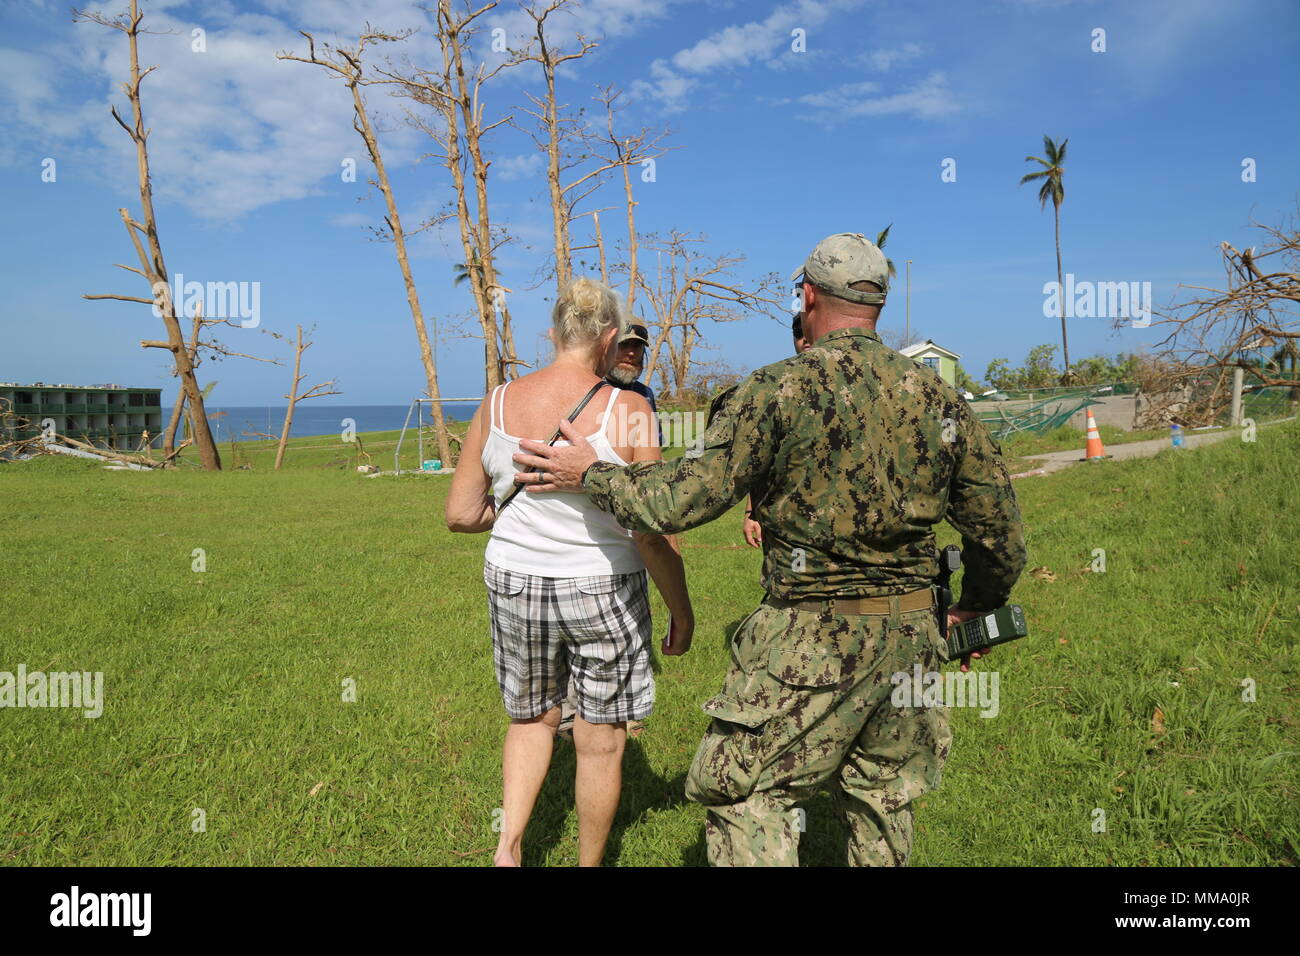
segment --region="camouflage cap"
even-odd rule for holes
[[[886,297],[889,276],[887,259],[877,246],[861,234],[839,233],[826,238],[819,242],[802,266],[791,275],[791,281],[803,275],[807,281],[833,295],[846,300],[863,304],[883,304]],[[851,284],[860,281],[869,281],[879,286],[883,291],[879,293],[853,290]]]

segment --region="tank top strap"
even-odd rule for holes
[[[604,435],[608,422],[608,418],[621,391],[617,386],[611,386],[611,394],[604,411],[600,419],[599,433]]]
[[[489,410],[490,414],[489,421],[490,425],[504,431],[504,394],[507,383],[495,387],[490,397]]]

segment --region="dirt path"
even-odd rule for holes
[[[1041,466],[1013,477],[1026,477],[1053,473],[1078,463],[1083,460],[1084,450],[1075,450],[1023,456],[1024,458],[1042,462]],[[1171,446],[1170,438],[1161,438],[1128,443],[1116,443],[1105,449],[1112,460],[1150,457]],[[1236,428],[1225,428],[1214,431],[1200,432],[1185,432],[1184,437],[1184,448],[1192,448],[1213,443],[1231,437],[1238,437],[1242,433]],[[1263,423],[1260,428],[1292,419],[1284,419],[1279,421]]]

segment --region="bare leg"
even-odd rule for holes
[[[608,836],[618,806],[621,788],[621,764],[626,737],[626,723],[591,724],[578,715],[574,724],[574,739],[577,761],[575,790],[579,827],[579,866],[600,866]]]
[[[512,720],[506,735],[503,752],[503,801],[504,819],[494,862],[495,866],[520,866],[523,835],[551,760],[555,734],[561,712],[558,706],[537,717],[525,720]]]

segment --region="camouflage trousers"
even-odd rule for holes
[[[803,818],[794,806],[834,778],[841,791],[849,830],[848,865],[906,865],[911,851],[913,828],[911,802],[937,786],[952,738],[944,708],[898,706],[890,700],[897,672],[937,671],[946,655],[932,609],[899,612],[894,601],[894,614],[836,615],[831,607],[821,613],[765,602],[742,623],[731,640],[732,661],[722,692],[703,705],[714,719],[695,756],[686,784],[687,797],[707,807],[706,841],[711,865],[798,865],[798,840]]]

